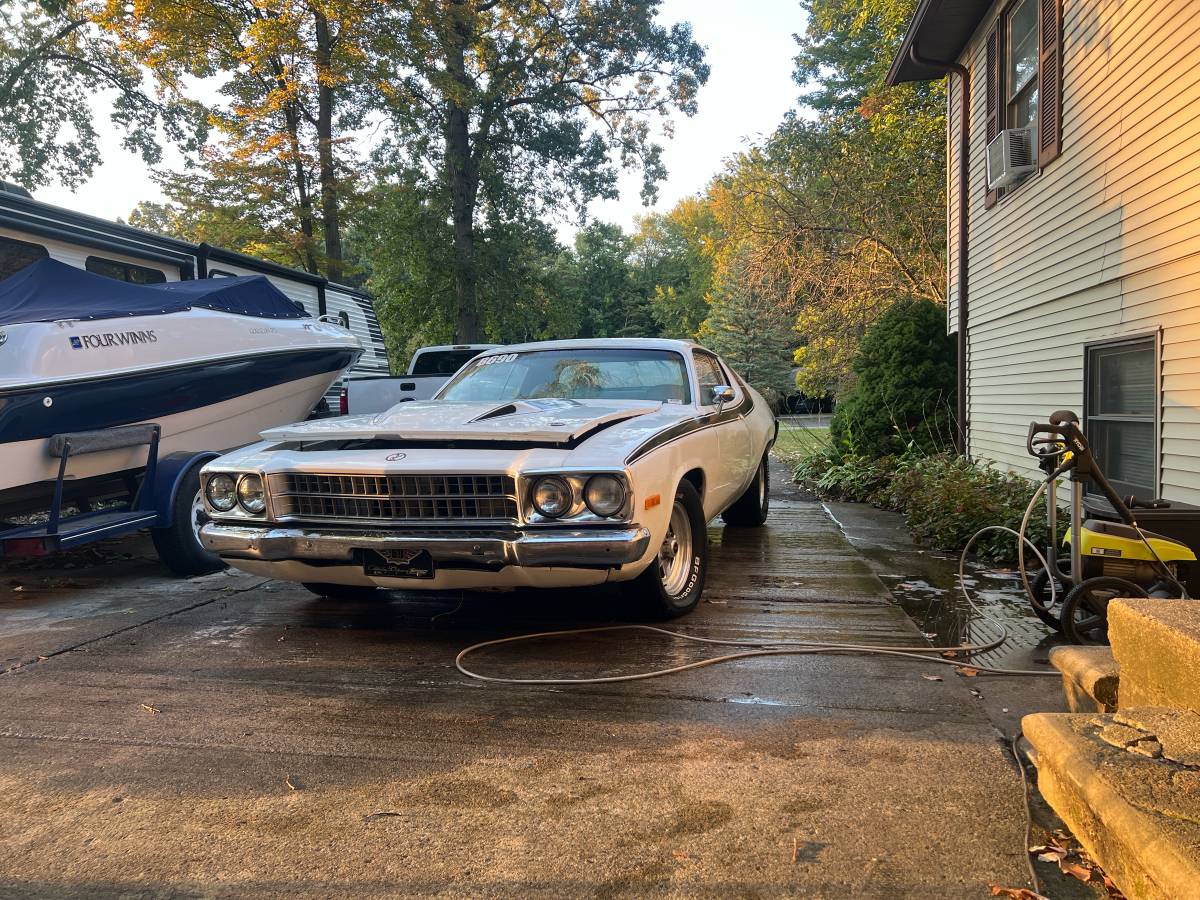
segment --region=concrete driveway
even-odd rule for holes
[[[0,895],[13,896],[441,896],[985,897],[990,883],[1024,884],[1020,779],[965,681],[948,668],[877,656],[762,657],[645,682],[585,687],[518,687],[470,682],[452,667],[455,653],[470,642],[512,633],[628,620],[635,615],[618,592],[381,597],[378,602],[347,604],[314,598],[296,586],[227,573],[181,582],[165,577],[141,540],[110,548],[131,556],[93,566],[87,551],[46,567],[5,570],[0,582],[0,748]],[[818,504],[793,493],[776,502],[768,528],[755,531],[711,528],[712,568],[704,603],[677,627],[709,637],[765,635],[883,644],[920,642],[919,633]],[[478,656],[471,664],[496,675],[582,675],[643,670],[711,655],[714,651],[658,636],[619,634],[529,643]]]

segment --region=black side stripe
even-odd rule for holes
[[[743,418],[753,410],[754,403],[748,392],[743,392],[743,401],[737,405],[723,409],[718,413],[709,413],[676,423],[653,435],[636,448],[624,461],[628,465],[655,449],[694,432],[719,425],[737,418]]]

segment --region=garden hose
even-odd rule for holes
[[[1027,543],[1047,571],[1047,561],[1037,547],[1024,536],[1032,508],[1049,482],[1048,478],[1035,493],[1018,530],[1002,526],[988,526],[976,532],[970,539],[960,555],[958,571],[959,588],[970,607],[984,620],[996,626],[1001,634],[996,638],[983,644],[966,644],[949,648],[901,646],[884,646],[816,641],[751,639],[733,640],[700,637],[650,625],[628,624],[537,632],[478,642],[460,651],[455,658],[455,665],[459,672],[470,678],[491,683],[537,685],[574,685],[615,683],[645,680],[747,658],[772,656],[846,653],[884,655],[965,668],[982,675],[993,675],[1059,677],[1056,670],[1013,669],[983,666],[941,655],[949,651],[969,656],[998,648],[1008,640],[1009,634],[1003,623],[991,616],[976,603],[966,585],[965,568],[967,554],[981,535],[993,531],[1000,531],[1017,536],[1020,549]],[[485,648],[550,638],[619,631],[642,631],[660,634],[690,642],[721,646],[753,648],[667,668],[636,673],[586,678],[517,678],[483,675],[465,667],[464,660],[470,655]],[[1022,577],[1028,587],[1023,566],[1023,553],[1020,554]],[[1051,604],[1057,596],[1051,579]]]

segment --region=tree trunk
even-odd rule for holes
[[[299,144],[299,135],[298,114],[294,107],[288,105],[284,110],[293,160],[293,173],[299,210],[300,226],[304,241],[304,255],[306,270],[315,274],[319,271],[313,250],[315,238],[314,231],[314,222],[312,202]]]
[[[450,190],[454,243],[454,268],[456,305],[454,342],[459,343],[476,343],[481,339],[477,301],[477,266],[474,237],[474,215],[477,193],[478,175],[471,153],[468,110],[463,107],[461,100],[469,95],[472,88],[465,64],[465,49],[469,42],[471,30],[468,18],[472,13],[462,0],[451,0],[451,13],[455,20],[448,36],[447,69],[459,88],[458,95],[448,102],[446,149],[447,182]]]
[[[319,78],[317,127],[319,172],[323,226],[327,269],[326,274],[330,280],[340,281],[343,275],[343,258],[341,242],[337,178],[332,136],[334,99],[334,88]],[[332,42],[327,19],[319,10],[315,15],[316,55],[319,74],[329,72],[331,66]]]

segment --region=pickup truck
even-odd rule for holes
[[[487,350],[495,349],[498,345],[490,344],[468,344],[423,347],[415,352],[405,375],[387,376],[367,376],[347,379],[341,391],[339,414],[344,415],[370,414],[382,412],[401,402],[431,399],[440,387],[472,358]]]

